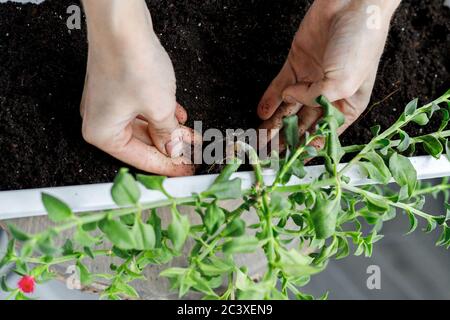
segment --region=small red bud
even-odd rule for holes
[[[18,288],[24,293],[33,293],[35,288],[35,280],[33,276],[23,276],[19,281],[17,284]]]

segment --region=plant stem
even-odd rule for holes
[[[424,135],[412,138],[411,139],[412,143],[420,143],[423,138],[433,136],[431,137],[440,138],[446,138],[450,137],[450,130],[446,130],[441,132]],[[346,154],[359,152],[364,149],[367,145],[355,145],[351,146],[343,147],[343,149]],[[390,146],[392,147],[396,147],[400,145],[401,141],[399,140],[392,140]],[[376,147],[375,145],[375,149],[377,149]]]
[[[50,266],[69,262],[85,258],[87,256],[83,253],[78,253],[70,255],[69,255],[58,258],[56,258],[49,262],[45,262],[38,258],[21,258],[22,261],[28,263],[45,265]],[[92,252],[95,257],[102,256],[111,256],[112,254],[111,250],[97,250]]]
[[[118,218],[130,214],[134,213],[140,209],[143,210],[148,210],[155,209],[172,205],[181,205],[190,203],[195,202],[195,197],[184,197],[186,198],[169,199],[157,201],[150,203],[142,204],[140,208],[138,207],[133,207],[106,211],[99,213],[90,214],[88,213],[78,218],[74,221],[68,223],[54,228],[54,232],[59,233],[69,230],[78,226],[92,223],[101,221],[108,216],[112,218]]]
[[[388,205],[391,206],[413,213],[427,220],[433,219],[435,217],[433,216],[428,214],[411,206],[411,205],[405,203],[397,202],[392,201],[380,195],[364,190],[363,189],[351,186],[345,184],[341,187],[349,191],[360,195],[367,198],[369,197],[375,199],[382,201]]]
[[[423,195],[432,194],[436,192],[443,192],[449,190],[450,190],[450,185],[448,184],[444,184],[446,185],[439,185],[417,190],[414,192],[414,196],[418,196]]]
[[[438,105],[444,102],[447,102],[450,95],[449,92],[443,96],[419,109],[411,115],[405,117],[404,121],[398,121],[392,126],[384,132],[378,136],[373,139],[373,140],[363,147],[359,154],[354,157],[339,173],[341,177],[348,169],[361,160],[364,155],[368,152],[374,149],[375,145],[380,141],[385,139],[396,133],[399,130],[411,122],[418,114],[423,113],[434,104]]]
[[[308,137],[303,146],[299,147],[294,154],[289,160],[283,167],[280,172],[272,186],[272,189],[268,192],[273,191],[273,187],[274,188],[280,184],[284,177],[288,172],[290,168],[294,165],[295,161],[305,152],[307,146],[311,144],[318,136],[314,135],[312,135]]]

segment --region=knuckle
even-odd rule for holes
[[[82,136],[85,141],[90,144],[106,152],[112,151],[118,148],[120,146],[116,143],[114,143],[113,139],[109,138],[106,132],[104,132],[97,127],[99,126],[94,126],[89,123],[84,122],[82,128]]]
[[[346,81],[339,83],[339,85],[337,87],[337,91],[340,97],[341,96],[343,98],[348,98],[352,96],[358,91],[358,87],[351,81]]]
[[[82,126],[82,136],[84,140],[88,143],[93,145],[97,145],[98,139],[97,140],[98,134],[98,130],[94,127],[85,122],[84,122]]]
[[[160,124],[167,123],[173,120],[174,116],[174,113],[172,112],[162,111],[164,112],[155,112],[152,114],[151,121],[152,122],[156,125]]]

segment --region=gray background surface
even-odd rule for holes
[[[330,294],[328,299],[450,299],[450,252],[443,248],[434,246],[439,233],[426,234],[421,231],[423,224],[411,235],[405,236],[409,226],[408,219],[400,213],[395,220],[385,224],[382,233],[386,237],[375,245],[373,258],[357,257],[352,256],[340,261],[331,261],[327,269],[322,273],[315,276],[307,287],[303,288],[305,292],[310,293],[318,297],[328,291]],[[95,295],[82,293],[67,289],[64,283],[57,281],[38,287],[35,296],[41,299],[97,299]],[[367,268],[373,265],[379,266],[381,273],[381,290],[369,290],[366,284],[368,277]],[[424,210],[434,215],[444,214],[443,199],[434,200],[430,199]],[[8,272],[8,270],[0,270],[0,273],[8,274],[8,282],[12,287],[18,282],[17,276]],[[4,251],[6,244],[6,236],[3,232],[0,236],[0,251]],[[0,294],[0,298],[5,297]]]

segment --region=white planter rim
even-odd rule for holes
[[[41,193],[48,193],[66,202],[74,212],[86,212],[112,209],[116,207],[110,195],[111,183],[98,184],[22,190],[4,191],[0,192],[0,220],[40,216],[46,214],[41,201]],[[187,197],[193,194],[205,191],[218,175],[204,175],[191,177],[171,178],[167,179],[164,186],[169,193],[176,197]],[[450,163],[444,156],[438,159],[428,156],[410,158],[417,171],[419,180],[423,180],[450,176]],[[357,165],[349,170],[348,175],[353,185],[363,185],[372,183]],[[289,184],[307,183],[319,177],[324,171],[324,166],[308,166],[306,179],[292,179]],[[150,191],[143,188],[141,202],[151,202],[165,199],[164,195],[156,191]],[[243,189],[249,189],[254,184],[254,175],[250,172],[239,172],[234,175],[242,180]],[[273,171],[269,170],[264,172],[264,177],[267,183],[272,183],[275,177]]]

